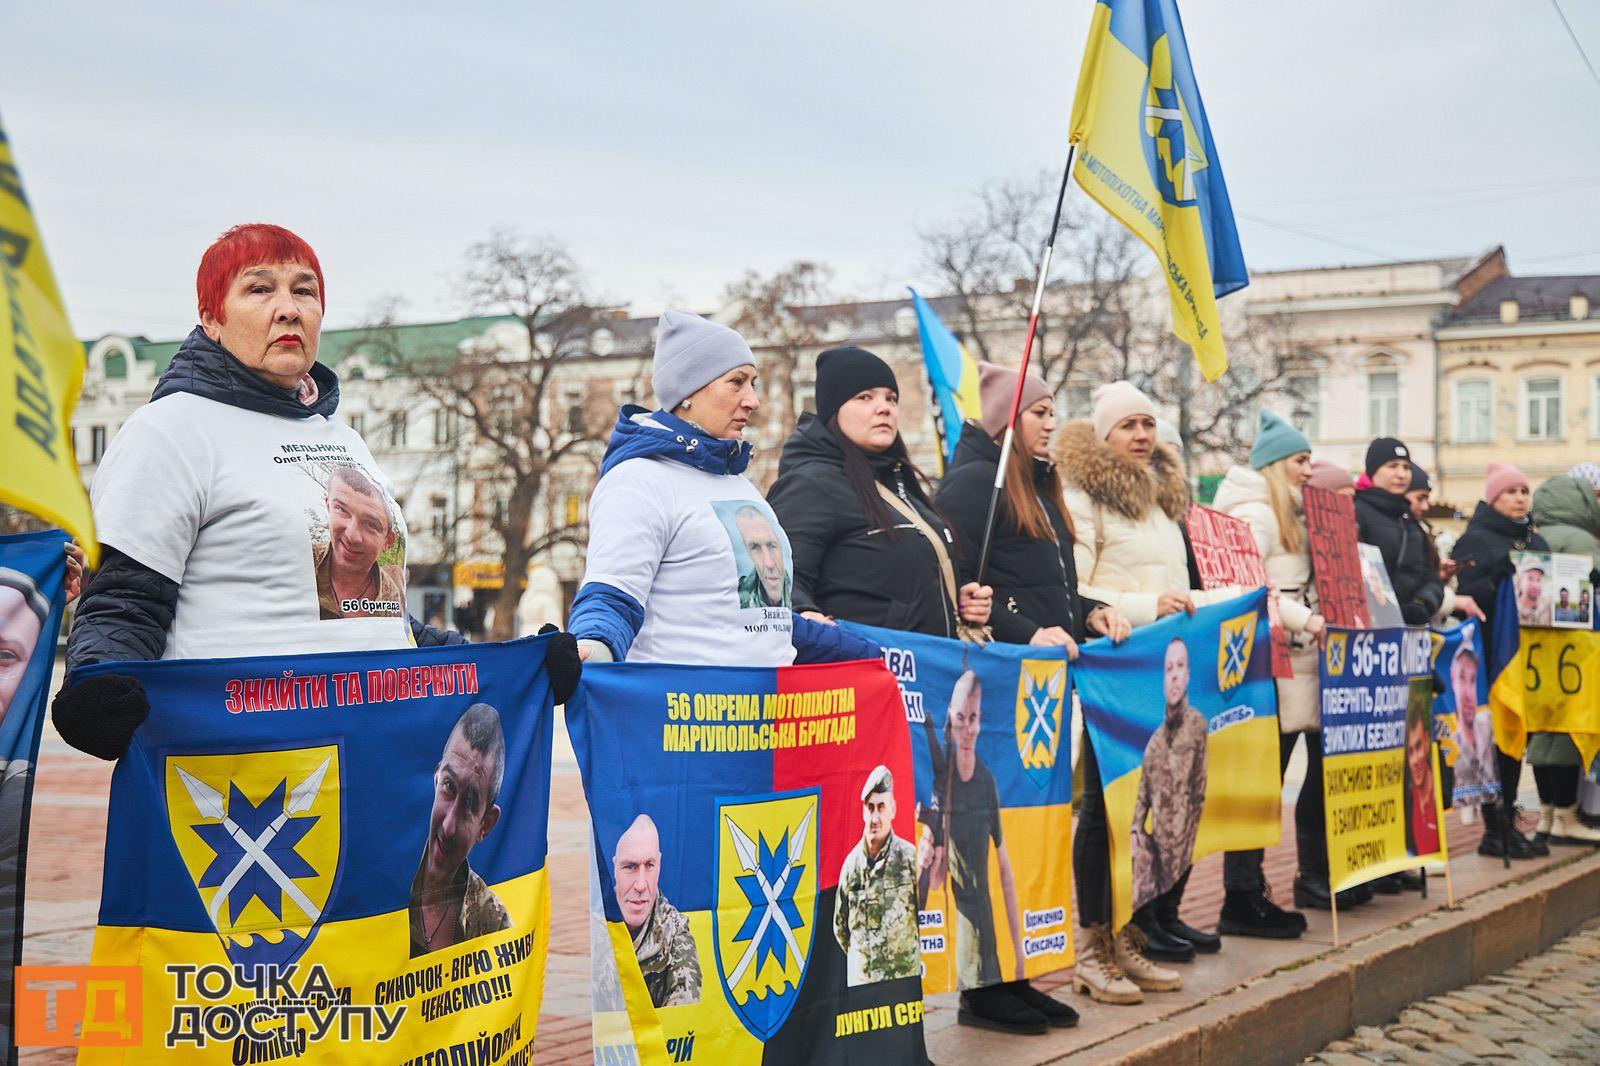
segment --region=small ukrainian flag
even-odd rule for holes
[[[923,355],[934,396],[936,425],[941,435],[941,470],[953,460],[963,421],[981,418],[981,403],[979,395],[979,370],[977,362],[914,288],[912,294]]]
[[[1175,0],[1097,0],[1079,79],[1071,122],[1070,140],[1079,147],[1073,174],[1081,187],[1158,255],[1168,282],[1174,334],[1189,344],[1205,378],[1212,382],[1228,368],[1216,298],[1246,287],[1248,276],[1222,171],[1193,72]]]

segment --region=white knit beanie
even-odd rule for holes
[[[1141,414],[1156,418],[1157,414],[1153,401],[1127,380],[1120,380],[1099,386],[1093,393],[1093,422],[1096,439],[1104,441],[1115,426],[1128,417]]]

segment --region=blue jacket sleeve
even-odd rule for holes
[[[426,647],[461,644],[468,643],[467,639],[459,632],[424,624],[414,617],[408,615],[408,621],[413,640],[417,647]]]
[[[643,623],[644,610],[641,604],[629,594],[611,585],[601,582],[589,582],[582,586],[574,599],[567,630],[577,638],[598,640],[606,645],[617,662],[625,661],[628,652]]]
[[[795,664],[847,661],[880,658],[882,653],[880,647],[860,637],[844,632],[836,626],[821,624],[794,612],[792,616],[792,642],[796,650]]]

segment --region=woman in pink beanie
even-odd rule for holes
[[[1498,591],[1503,580],[1512,573],[1512,551],[1549,551],[1548,543],[1534,529],[1528,517],[1532,502],[1528,478],[1512,464],[1492,462],[1487,467],[1483,500],[1478,503],[1469,524],[1452,550],[1452,559],[1458,564],[1457,579],[1459,593],[1471,596],[1487,617],[1484,632],[1493,632]],[[1499,751],[1500,802],[1484,804],[1485,830],[1479,854],[1522,859],[1548,854],[1548,845],[1526,838],[1516,827],[1516,793],[1521,774],[1521,760]]]

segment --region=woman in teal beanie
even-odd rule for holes
[[[1316,641],[1325,623],[1318,611],[1300,491],[1312,474],[1311,445],[1302,433],[1271,412],[1263,410],[1249,465],[1230,468],[1220,486],[1212,507],[1250,524],[1268,578],[1275,586],[1281,622],[1289,635],[1294,678],[1277,680],[1281,776],[1300,734],[1307,734],[1307,780],[1296,803],[1296,837],[1300,871],[1295,882],[1296,906],[1329,907],[1320,772],[1321,752],[1318,671]],[[1223,934],[1284,938],[1298,937],[1305,927],[1302,916],[1276,907],[1262,873],[1262,851],[1227,852],[1224,862],[1225,900],[1217,929]]]

